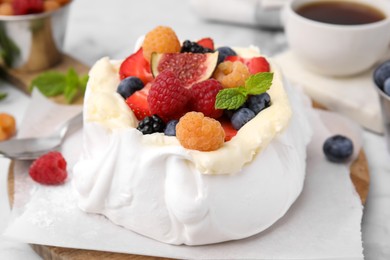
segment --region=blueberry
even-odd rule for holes
[[[390,95],[390,77],[386,79],[384,83],[384,87],[383,90],[389,97]]]
[[[179,121],[177,120],[172,120],[168,122],[164,131],[164,134],[168,136],[176,136],[176,126]]]
[[[135,92],[142,89],[144,86],[143,82],[137,77],[131,76],[122,80],[119,85],[117,89],[117,92],[125,99],[131,95]]]
[[[239,129],[253,118],[255,117],[255,113],[251,110],[248,108],[240,108],[240,109],[236,111],[233,115],[231,119],[231,122],[233,126],[236,130],[240,130]]]
[[[389,78],[390,78],[390,60],[383,63],[375,69],[373,76],[375,84],[382,89],[383,89],[385,80]]]
[[[224,61],[227,56],[237,56],[237,53],[229,47],[223,46],[225,47],[220,47],[215,50],[219,52],[218,57],[218,59],[217,64],[218,64]]]
[[[271,99],[268,93],[263,93],[259,95],[250,96],[247,101],[248,108],[252,110],[256,115],[261,111],[266,108],[270,106],[271,102]]]
[[[345,161],[352,155],[353,151],[353,144],[351,140],[347,137],[340,135],[334,135],[334,136],[327,138],[323,146],[323,151],[326,157],[329,161],[336,162],[341,162]]]

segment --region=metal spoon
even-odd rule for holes
[[[48,152],[57,148],[61,145],[66,134],[71,131],[76,130],[82,126],[83,118],[82,112],[66,122],[55,132],[51,136],[39,138],[25,138],[9,140],[9,141],[0,142],[0,157],[4,157],[16,160],[31,160],[35,159]]]

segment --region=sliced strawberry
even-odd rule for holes
[[[236,135],[238,131],[235,129],[233,127],[230,121],[230,120],[225,119],[221,119],[219,120],[225,132],[225,142],[229,141]]]
[[[137,52],[131,55],[124,60],[121,65],[119,70],[120,78],[121,80],[127,77],[131,76],[135,76],[141,79],[145,85],[149,82],[151,82],[153,79],[149,62],[144,58],[142,48],[140,48]]]
[[[210,38],[203,38],[198,41],[197,42],[200,46],[213,50],[214,50],[214,43],[212,39]]]
[[[141,90],[137,91],[127,98],[126,101],[127,105],[131,108],[135,115],[138,120],[142,120],[143,119],[147,116],[151,116],[151,114],[148,103],[147,99],[151,85],[152,84],[148,84]]]
[[[235,61],[239,61],[243,63],[248,67],[249,71],[251,74],[255,74],[261,72],[269,72],[270,70],[270,66],[268,62],[264,57],[244,58],[243,58],[239,56],[229,56],[224,60],[233,62]]]

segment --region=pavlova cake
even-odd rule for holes
[[[168,27],[159,26],[146,34],[135,52],[122,62],[103,58],[91,68],[84,105],[83,152],[74,169],[74,183],[79,196],[79,206],[84,212],[102,214],[114,223],[130,230],[165,243],[176,244],[199,245],[246,238],[265,230],[284,215],[299,195],[304,184],[306,161],[306,148],[311,136],[311,130],[305,115],[305,108],[300,96],[284,84],[280,73],[269,60],[261,56],[257,48],[240,48],[220,47],[215,49],[213,39],[205,38],[196,42],[186,41],[181,43],[173,30]]]

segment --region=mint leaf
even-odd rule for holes
[[[267,72],[261,72],[250,76],[246,81],[244,86],[240,86],[236,88],[231,88],[223,89],[219,91],[216,97],[215,108],[218,109],[226,109],[233,110],[237,109],[243,105],[246,101],[248,95],[258,95],[264,93],[271,87],[273,78],[273,73]]]
[[[66,80],[65,75],[62,74],[57,72],[49,71],[50,72],[45,72],[39,75],[34,79],[32,81],[30,85],[30,92],[35,86],[39,89],[41,93],[48,97],[55,96],[59,95],[63,93],[66,87]]]
[[[273,78],[273,73],[267,72],[261,72],[263,73],[258,73],[249,77],[245,82],[245,86],[249,95],[258,95],[263,93],[267,91],[271,87]]]
[[[78,93],[79,91],[79,79],[78,75],[73,68],[70,68],[67,73],[66,76],[66,86],[64,90],[64,94],[65,98],[68,103],[71,103]]]
[[[80,89],[82,93],[86,93],[85,92],[87,86],[87,83],[89,79],[89,76],[87,75],[83,75],[85,76],[80,77],[79,82]]]
[[[80,77],[77,73],[74,68],[69,68],[66,74],[58,72],[52,71],[42,73],[33,79],[29,88],[31,92],[34,87],[37,87],[41,93],[48,97],[57,96],[63,94],[65,98],[68,103],[72,103],[75,98],[79,95],[83,95],[85,92],[88,79],[88,74]]]
[[[246,94],[242,93],[238,88],[230,88],[226,89],[220,90],[216,97],[216,102],[215,107],[218,109],[226,109],[233,110],[238,108],[245,103],[246,99]]]
[[[7,93],[0,92],[0,100],[2,100],[6,98],[7,97]]]

